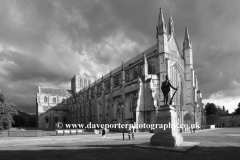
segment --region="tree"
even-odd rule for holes
[[[13,118],[13,119],[15,122],[16,123],[11,126],[15,127],[36,127],[36,117],[35,115],[31,115],[25,112],[18,110],[17,109],[18,115],[14,115]]]
[[[27,127],[36,127],[36,116],[31,116],[31,117],[27,119],[26,124]]]
[[[15,115],[14,114],[13,119],[15,123],[11,126],[16,127],[24,127],[26,124],[26,120],[23,116],[22,118],[22,115],[21,115],[17,114],[19,115]]]
[[[240,104],[239,102],[238,107],[235,111],[235,114],[240,114]]]
[[[1,89],[0,92],[0,130],[9,129],[12,125],[13,122],[14,124],[13,115],[17,115],[17,111],[13,103],[8,101],[11,99],[7,97],[6,96],[6,95],[1,92]]]
[[[217,109],[217,114],[220,115],[224,114],[225,112],[219,107],[215,109]]]
[[[213,103],[207,103],[205,107],[206,113],[206,115],[215,114],[217,114],[217,109],[215,104]]]

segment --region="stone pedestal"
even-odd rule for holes
[[[178,129],[177,114],[176,110],[173,106],[169,105],[164,105],[162,106],[161,106],[157,113],[156,118],[156,124],[159,125],[156,129],[155,127],[155,134],[151,137],[150,141],[150,145],[154,145],[166,147],[173,147],[178,146],[183,143],[183,139],[182,135],[179,134]]]

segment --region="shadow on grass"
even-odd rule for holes
[[[190,159],[191,160],[217,160],[232,159],[239,160],[240,154],[240,147],[235,147],[231,146],[227,147],[208,147],[198,146],[193,148],[186,152],[176,152],[160,150],[134,147],[130,145],[88,145],[66,146],[57,145],[53,146],[40,146],[34,147],[29,150],[0,150],[0,160],[9,160],[16,159],[20,160],[31,159],[49,159],[53,160],[58,159],[69,160],[74,159],[93,160],[97,159],[98,160],[104,159],[109,160],[137,160],[148,159],[153,160],[158,159],[165,160],[182,160],[180,159],[186,160]]]

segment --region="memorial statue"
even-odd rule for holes
[[[168,101],[169,95],[170,87],[174,89],[175,91],[171,99],[169,104],[171,105],[172,101],[173,98],[178,88],[179,87],[176,88],[172,86],[168,78],[168,75],[166,75],[165,78],[165,80],[162,84],[161,89],[163,93],[164,97],[164,104],[167,105],[168,105]]]

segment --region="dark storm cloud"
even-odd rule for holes
[[[43,61],[42,63],[41,60],[34,56],[30,55],[26,55],[11,51],[0,52],[1,56],[0,61],[5,61],[8,63],[2,67],[2,71],[3,70],[7,71],[8,74],[4,77],[2,77],[3,79],[6,77],[5,81],[17,82],[21,81],[28,82],[33,82],[38,83],[40,78],[43,82],[44,81],[55,83],[63,82],[67,83],[69,80],[69,75],[70,77],[75,73],[73,72],[67,72],[68,70],[61,67],[53,62],[51,68],[49,68],[50,66],[51,65],[45,66]],[[68,73],[62,75],[62,71],[64,71]],[[57,66],[57,68],[54,67]]]
[[[34,112],[35,110],[36,99],[36,95],[33,93],[35,93],[39,90],[38,89],[36,86],[36,84],[28,82],[24,83],[25,82],[14,82],[16,83],[1,82],[1,91],[2,91],[7,95],[17,108],[18,109],[22,111],[35,113]]]
[[[120,1],[114,0],[71,0],[67,1],[53,0],[10,0],[8,1],[1,1],[0,12],[0,17],[1,21],[0,26],[0,82],[0,88],[21,108],[30,112],[35,112],[35,97],[37,90],[37,85],[52,86],[56,86],[70,88],[69,83],[74,74],[79,74],[80,70],[86,75],[97,78],[113,69],[146,49],[156,43],[156,26],[158,19],[159,9],[160,5],[163,9],[166,24],[169,18],[169,12],[173,13],[172,14],[175,26],[175,35],[181,50],[184,33],[184,26],[188,26],[190,35],[193,45],[193,50],[194,66],[204,98],[209,98],[214,95],[219,94],[225,97],[237,97],[239,92],[240,76],[239,66],[240,54],[239,40],[240,12],[239,1],[235,0],[226,1],[220,0],[203,0],[199,1],[195,0],[153,0],[149,1],[143,0]]]
[[[205,94],[204,97],[208,98],[212,94],[219,92],[223,92],[224,97],[232,96],[234,97],[239,95],[237,94],[228,94],[232,91],[239,90],[239,83],[235,83],[236,80],[240,73],[239,69],[238,69],[240,57],[239,53],[240,49],[239,45],[240,39],[236,35],[236,33],[239,33],[239,27],[240,23],[239,18],[240,1],[209,1],[206,3],[200,3],[203,13],[199,19],[199,31],[193,29],[193,34],[194,32],[198,33],[192,40],[194,44],[194,62],[196,65],[196,70],[199,71],[198,75],[200,83]]]

